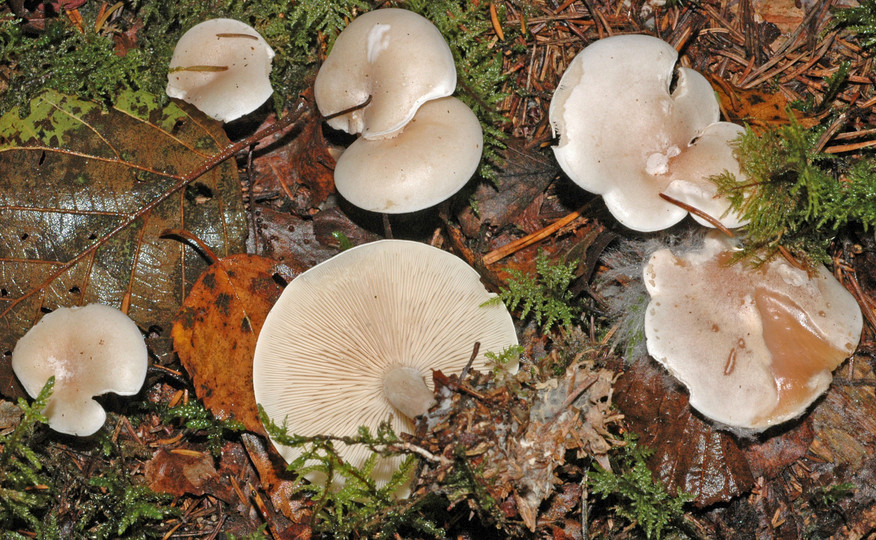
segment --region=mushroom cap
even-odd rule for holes
[[[502,304],[482,305],[495,296],[485,290],[476,271],[458,257],[428,245],[402,240],[384,240],[354,247],[306,271],[290,282],[269,314],[258,338],[253,367],[255,397],[270,418],[279,424],[285,420],[289,434],[305,435],[330,434],[338,436],[356,435],[359,426],[368,426],[373,432],[392,415],[391,424],[396,433],[413,431],[413,422],[392,408],[383,393],[383,375],[396,367],[417,369],[429,388],[433,389],[432,370],[458,374],[469,361],[475,342],[481,342],[480,352],[472,366],[478,370],[488,366],[484,351],[498,352],[518,342],[510,315]],[[343,459],[360,467],[371,452],[361,446],[336,445]],[[380,484],[385,483],[397,469],[401,459],[389,458],[380,461],[373,475]],[[288,462],[299,456],[298,450],[274,444]]]
[[[14,372],[29,395],[36,398],[50,376],[55,376],[55,387],[44,412],[51,428],[59,432],[79,436],[94,434],[104,423],[106,416],[104,409],[92,397],[110,392],[123,395],[137,394],[144,383],[148,362],[147,346],[138,327],[129,317],[117,309],[99,304],[90,304],[83,307],[60,308],[47,314],[18,341],[13,351],[12,364]]]
[[[181,37],[176,46],[170,62],[166,92],[168,96],[186,101],[214,119],[229,122],[253,111],[263,104],[273,93],[269,78],[272,59],[275,53],[259,33],[245,23],[232,19],[219,18],[205,21],[194,26]],[[228,68],[220,71],[214,68]]]
[[[370,211],[388,213],[407,213],[430,207],[450,197],[465,185],[477,169],[483,150],[483,135],[479,121],[472,111],[460,100],[449,97],[426,102],[399,135],[390,139],[368,140],[360,137],[342,153],[335,166],[334,177],[337,190],[346,199],[356,206]]]
[[[411,11],[395,8],[387,8],[368,12],[354,19],[338,36],[330,53],[319,70],[314,85],[314,96],[320,112],[326,116],[363,104],[371,95],[372,101],[365,107],[329,120],[329,126],[351,133],[361,133],[366,139],[391,137],[413,118],[419,107],[427,101],[451,95],[455,90],[457,74],[451,51],[438,29],[427,19]]]
[[[852,295],[823,267],[816,268],[811,275],[779,257],[756,269],[743,263],[729,264],[735,247],[728,240],[713,233],[706,238],[702,249],[677,256],[667,249],[659,250],[652,255],[644,270],[644,281],[651,298],[646,311],[645,329],[648,352],[689,389],[691,406],[712,420],[741,432],[757,432],[799,416],[831,384],[831,371],[857,348],[863,322],[862,314]]]
[[[602,195],[611,213],[625,226],[638,231],[655,231],[669,227],[685,217],[688,211],[660,198],[659,193],[665,192],[717,218],[726,226],[737,226],[740,222],[737,215],[725,215],[730,202],[716,197],[716,189],[708,177],[728,171],[742,178],[730,144],[743,128],[719,121],[719,104],[708,81],[695,70],[678,68],[676,88],[669,93],[677,54],[674,48],[658,38],[642,35],[622,35],[599,40],[582,50],[573,60],[563,75],[552,99],[549,113],[554,133],[560,135],[560,144],[553,149],[557,160],[570,179],[586,190]]]

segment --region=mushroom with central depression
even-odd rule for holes
[[[290,282],[268,316],[257,341],[253,370],[255,398],[271,419],[278,423],[285,421],[288,433],[305,436],[316,435],[355,436],[360,425],[374,430],[392,415],[391,426],[396,433],[413,431],[412,418],[427,411],[433,401],[431,372],[459,373],[467,364],[477,341],[481,351],[499,352],[518,342],[510,315],[502,304],[484,303],[495,296],[484,288],[476,271],[456,256],[425,244],[400,240],[384,240],[352,248],[308,270]],[[361,466],[371,453],[366,447],[339,445],[340,456],[356,467]],[[401,458],[384,458],[377,466],[373,474],[378,483],[385,483],[397,469]],[[278,446],[280,453],[290,462],[300,454],[296,449]],[[481,352],[473,362],[473,368],[484,368],[488,362]]]

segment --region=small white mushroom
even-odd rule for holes
[[[739,165],[733,154],[732,143],[743,131],[743,127],[719,121],[719,106],[713,90],[706,79],[694,70],[679,67],[675,90],[670,91],[677,54],[674,48],[658,38],[642,35],[622,35],[596,41],[578,54],[563,75],[551,102],[549,114],[555,135],[559,133],[560,143],[554,149],[557,160],[570,179],[587,190],[601,195],[612,215],[629,228],[640,231],[663,230],[687,216],[686,210],[661,198],[661,192],[694,207],[719,220],[727,228],[742,225],[738,216],[728,212],[729,202],[718,197],[716,186],[707,178],[726,171],[743,180]],[[710,225],[708,221],[694,216],[701,224]]]
[[[118,309],[99,304],[91,304],[83,307],[61,308],[47,314],[18,341],[13,351],[12,366],[17,377],[30,396],[36,397],[49,378],[55,376],[55,386],[45,411],[50,427],[58,432],[80,436],[93,435],[104,423],[107,413],[92,397],[110,392],[122,395],[136,395],[144,383],[148,362],[147,348],[142,335],[136,324]]]
[[[757,432],[799,416],[830,384],[833,370],[857,348],[863,323],[862,313],[852,295],[822,266],[810,275],[779,257],[757,269],[743,263],[730,264],[734,248],[726,238],[714,233],[706,238],[702,249],[677,256],[667,249],[655,252],[644,269],[644,281],[651,298],[646,311],[645,328],[648,352],[689,389],[691,406],[710,419],[740,432]]]
[[[314,96],[320,112],[326,116],[358,106],[371,99],[367,106],[329,120],[331,127],[353,133],[360,133],[367,139],[390,137],[399,132],[413,117],[421,105],[431,100],[452,95],[456,85],[456,71],[452,54],[442,35],[432,23],[420,15],[403,9],[387,8],[366,13],[356,18],[339,35],[328,57],[320,68],[314,84]]]
[[[237,20],[220,18],[205,21],[194,26],[182,36],[176,46],[170,63],[166,91],[168,96],[186,101],[214,119],[229,122],[253,111],[263,104],[273,93],[269,78],[274,52],[261,35],[248,25]]]
[[[253,369],[255,397],[270,418],[279,423],[286,421],[288,432],[300,435],[332,434],[337,436],[356,435],[359,426],[368,426],[373,431],[392,415],[391,424],[396,433],[413,431],[412,417],[427,411],[433,400],[432,370],[440,370],[446,374],[460,373],[470,358],[475,342],[481,342],[480,352],[472,365],[477,370],[488,366],[484,351],[499,352],[518,342],[510,315],[502,304],[482,305],[493,296],[482,286],[477,272],[456,256],[424,244],[400,240],[384,240],[352,248],[296,277],[287,287],[265,321],[256,346]],[[359,467],[371,452],[361,446],[337,446],[342,458]],[[373,477],[384,484],[397,469],[400,459],[382,459]],[[296,449],[278,446],[279,451],[289,462],[299,455]],[[516,372],[517,365],[507,367]]]
[[[482,130],[478,119],[468,107],[456,98],[449,97],[431,101],[423,105],[401,133],[390,139],[370,140],[359,138],[338,159],[334,174],[336,188],[342,196],[356,206],[369,211],[387,213],[404,213],[416,211],[433,206],[453,195],[467,183],[477,169],[482,154],[483,142]]]

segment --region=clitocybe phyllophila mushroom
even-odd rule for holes
[[[368,105],[329,120],[329,126],[352,133],[360,133],[367,139],[389,137],[398,133],[412,118],[421,105],[431,100],[449,96],[454,92],[456,84],[455,64],[449,47],[436,27],[424,17],[404,9],[388,8],[368,12],[354,19],[338,36],[330,53],[319,70],[314,85],[314,96],[320,112],[326,116],[359,106],[370,99]]]
[[[450,197],[465,185],[475,172],[480,161],[483,144],[482,129],[476,116],[465,104],[452,96],[426,102],[410,122],[394,138],[374,140],[360,138],[343,152],[337,162],[334,174],[335,185],[339,193],[352,204],[369,211],[394,214],[413,212],[433,206]]]
[[[554,133],[561,138],[554,151],[560,166],[574,182],[590,192],[601,194],[612,215],[627,227],[639,231],[656,231],[672,226],[687,215],[687,210],[660,197],[662,193],[693,207],[720,221],[723,226],[733,228],[743,224],[734,212],[727,213],[730,202],[717,196],[716,186],[707,178],[727,171],[742,181],[742,175],[731,144],[744,131],[741,126],[719,121],[719,104],[707,79],[692,69],[678,67],[676,87],[670,92],[677,55],[674,48],[658,38],[642,35],[625,35],[606,38],[589,45],[576,56],[563,75],[551,102],[549,114]],[[708,220],[694,214],[694,220],[711,227]]]
[[[255,398],[276,423],[286,421],[288,432],[300,435],[330,434],[338,436],[355,435],[360,425],[374,430],[391,416],[395,432],[412,432],[412,418],[427,411],[433,401],[432,370],[458,374],[469,361],[475,342],[482,344],[473,368],[484,368],[487,364],[483,351],[501,351],[518,342],[511,317],[503,305],[482,305],[494,296],[485,290],[476,271],[454,255],[424,244],[399,240],[384,240],[352,248],[308,270],[290,282],[268,316],[257,341],[253,369]],[[338,445],[342,457],[355,466],[361,466],[370,453],[365,447]],[[382,459],[373,476],[382,484],[397,470],[400,459]],[[290,462],[299,455],[296,449],[277,446],[281,454]]]
[[[47,314],[18,341],[13,351],[12,364],[14,372],[29,395],[36,397],[49,378],[55,376],[55,386],[44,413],[48,419],[50,427],[58,432],[80,436],[93,435],[104,423],[107,413],[92,397],[110,392],[122,395],[136,395],[144,383],[148,362],[147,348],[142,335],[136,324],[118,309],[99,304],[91,304],[83,307],[60,308]]]
[[[728,239],[712,232],[701,249],[677,256],[667,249],[654,252],[644,270],[644,281],[651,298],[646,311],[645,328],[648,352],[689,389],[691,406],[707,417],[738,432],[758,432],[799,416],[830,384],[833,370],[857,348],[863,323],[862,313],[852,296],[822,265],[808,273],[779,258],[756,268],[744,263],[729,264],[735,249]]]
[[[214,119],[229,122],[253,111],[263,104],[273,93],[269,78],[274,52],[261,35],[248,25],[237,20],[220,18],[205,21],[194,26],[182,36],[176,46],[170,63],[166,91],[168,96],[186,101]]]

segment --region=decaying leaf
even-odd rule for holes
[[[755,482],[745,456],[732,436],[716,429],[691,412],[687,396],[670,377],[648,358],[643,358],[632,365],[617,381],[615,388],[615,403],[624,414],[628,426],[641,436],[640,443],[655,451],[648,464],[653,473],[663,482],[670,494],[679,490],[694,495],[693,504],[702,507],[731,499],[749,491]]]
[[[159,105],[156,97],[143,93],[123,93],[112,108],[49,91],[32,100],[30,114],[21,119],[16,108],[0,118],[0,274],[0,351],[8,355],[16,342],[44,313],[59,307],[99,302],[124,309],[142,329],[165,330],[206,263],[199,254],[176,241],[158,238],[162,229],[186,229],[205,241],[222,256],[244,250],[246,224],[235,164],[225,161],[187,186],[183,177],[229,143],[220,125],[184,104]],[[152,349],[159,357],[169,351]]]
[[[213,459],[209,452],[203,452],[188,448],[176,448],[171,450],[160,449],[145,465],[144,474],[149,487],[156,492],[168,493],[178,496],[189,494],[199,496],[209,493],[217,497],[227,499],[221,496],[221,492],[230,490],[219,490],[218,473],[213,463]]]
[[[243,423],[247,430],[264,434],[264,430],[258,416],[252,382],[252,360],[258,334],[268,313],[283,289],[273,275],[278,272],[274,260],[252,255],[240,254],[218,260],[205,271],[192,288],[173,324],[172,332],[174,347],[184,367],[192,378],[197,395],[217,418],[223,419],[231,417]],[[296,273],[303,271],[303,267],[292,267],[291,272]]]
[[[767,93],[756,88],[752,89],[746,89],[740,88],[717,76],[705,74],[719,97],[722,112],[728,121],[743,124],[747,124],[756,129],[762,129],[771,126],[789,124],[788,112],[789,104],[788,100],[780,93]],[[806,128],[819,124],[819,119],[805,116],[802,112],[793,111],[798,123]]]
[[[253,195],[257,197],[266,193],[276,193],[289,198],[294,212],[307,216],[308,211],[320,207],[327,197],[334,192],[333,174],[335,159],[329,152],[327,143],[322,132],[322,118],[312,105],[312,98],[306,102],[309,107],[302,117],[303,122],[299,123],[261,141],[254,149],[256,157],[253,161],[254,182],[252,188]],[[277,120],[271,115],[260,128],[266,128]]]

